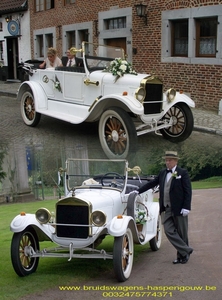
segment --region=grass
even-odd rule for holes
[[[192,188],[195,189],[201,189],[218,188],[222,188],[222,177],[218,177],[220,176],[216,177],[212,177],[204,180],[192,182]]]
[[[112,272],[113,268],[112,264],[112,260],[90,259],[74,259],[70,262],[65,258],[40,258],[38,269],[34,274],[22,278],[16,275],[11,263],[10,252],[12,233],[9,229],[10,222],[14,217],[22,211],[29,213],[34,213],[39,207],[45,207],[53,211],[55,207],[55,200],[45,200],[26,203],[4,204],[0,205],[0,243],[1,263],[0,276],[1,280],[0,299],[10,300],[19,299],[24,296],[38,292],[42,292],[47,289],[52,288],[58,289],[58,286],[81,284],[82,281],[91,279],[96,277],[101,273],[107,273],[106,277],[110,277],[112,280]],[[217,188],[222,188],[222,177],[213,177],[206,180],[196,182],[192,182],[192,189]],[[101,246],[108,252],[112,252],[113,242],[113,237],[107,237]],[[137,245],[135,247],[135,261],[138,259],[141,253],[147,251],[148,245],[143,246]],[[40,243],[41,249],[48,246],[49,242]]]

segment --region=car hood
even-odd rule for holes
[[[120,199],[122,193],[118,190],[112,189],[92,189],[88,188],[86,189],[77,189],[76,188],[74,198],[79,199],[89,203],[91,203],[92,207],[93,207],[93,211],[97,209],[101,209],[102,207],[113,206],[115,200]]]
[[[123,76],[117,79],[118,78],[110,73],[101,71],[96,71],[90,74],[90,79],[95,81],[97,80],[101,82],[106,86],[115,85],[116,87],[121,86],[138,87],[140,84],[141,80],[152,75],[147,74],[139,74],[135,75],[131,74],[126,74]]]

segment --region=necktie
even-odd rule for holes
[[[71,67],[72,60],[70,58],[68,66]]]
[[[168,173],[172,173],[172,170],[170,169],[166,169],[167,174]]]

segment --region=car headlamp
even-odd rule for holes
[[[166,93],[167,99],[168,102],[172,102],[174,99],[176,95],[176,90],[173,88],[169,89]]]
[[[97,226],[103,226],[106,222],[106,215],[101,211],[94,211],[91,216],[91,220],[94,225]]]
[[[39,223],[44,224],[48,223],[51,218],[51,214],[49,210],[45,208],[41,208],[37,210],[35,214],[35,216]]]
[[[135,95],[136,99],[140,102],[143,102],[145,98],[146,94],[146,92],[144,88],[142,87],[140,87],[136,90]]]

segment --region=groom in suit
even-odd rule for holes
[[[177,166],[178,160],[179,158],[176,151],[166,151],[164,158],[166,165],[166,169],[161,170],[157,177],[134,192],[142,193],[149,189],[159,185],[159,194],[160,214],[162,214],[162,220],[166,236],[171,243],[177,250],[177,258],[173,262],[173,264],[184,264],[188,262],[190,255],[193,251],[188,242],[188,215],[191,209],[191,204],[192,192],[190,179],[187,170]]]
[[[67,50],[66,55],[68,56],[64,57],[63,55],[62,60],[62,65],[68,67],[83,67],[83,63],[82,58],[77,58],[75,54],[74,55],[76,48],[72,47],[72,48]]]

